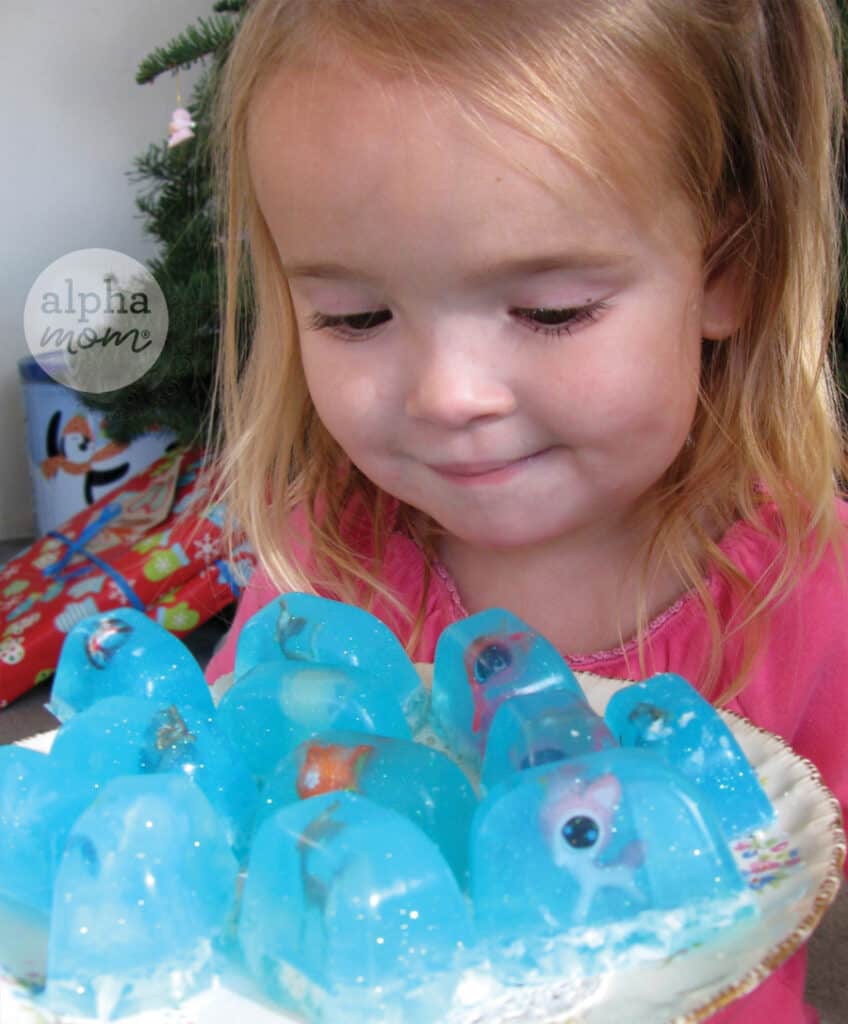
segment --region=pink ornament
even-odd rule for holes
[[[194,133],[193,129],[196,124],[192,119],[189,111],[179,106],[173,113],[171,121],[169,125],[169,133],[168,144],[169,148],[189,139],[194,137]]]

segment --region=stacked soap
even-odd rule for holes
[[[488,970],[519,985],[527,973],[602,973],[643,954],[671,955],[755,909],[730,850],[730,840],[768,824],[773,812],[747,760],[721,717],[683,679],[665,674],[622,688],[601,716],[593,710],[572,671],[548,641],[505,610],[491,609],[449,627],[438,642],[431,686],[425,685],[392,633],[361,609],[299,593],[272,601],[247,624],[240,638],[233,684],[216,709],[197,665],[178,641],[138,612],[121,610],[87,619],[69,633],[54,682],[52,708],[62,722],[49,756],[11,747],[0,750],[0,913],[47,933],[44,1000],[52,1010],[109,1019],[134,1010],[176,1003],[217,976],[247,970],[267,998],[314,1021],[423,1021],[444,1017],[461,977]],[[14,958],[0,936],[0,963]]]

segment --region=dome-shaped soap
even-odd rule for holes
[[[123,776],[113,780],[76,823],[69,836],[55,882],[48,956],[48,996],[51,1006],[61,1012],[106,1018],[125,1012],[175,1003],[205,981],[215,942],[223,934],[235,898],[237,869],[222,823],[203,794],[184,777],[166,774],[151,776]]]
[[[441,1019],[472,936],[468,912],[453,875],[433,843],[406,818],[353,793],[339,792],[314,797],[281,809],[263,823],[255,839],[243,895],[239,937],[249,967],[273,998],[326,1023],[386,1020],[427,1022]]]
[[[66,721],[75,713],[108,696],[136,696],[150,698],[179,707],[193,707],[199,710],[212,710],[213,702],[199,665],[182,642],[147,616],[133,609],[121,608],[84,619],[68,633],[62,648],[53,684],[49,708],[60,721]]]

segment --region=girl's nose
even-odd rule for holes
[[[496,365],[488,352],[483,358],[455,335],[426,345],[413,367],[405,405],[406,414],[412,418],[425,420],[452,428],[461,427],[475,420],[509,415],[516,409],[516,398],[507,376],[505,367]]]

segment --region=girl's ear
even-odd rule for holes
[[[711,340],[724,340],[732,336],[742,325],[744,289],[736,266],[730,265],[708,276],[704,289],[701,316],[701,337]]]
[[[725,340],[734,334],[743,324],[746,299],[746,284],[743,269],[743,260],[732,244],[734,231],[724,233],[723,243],[712,247],[713,258],[705,260],[705,277],[701,316],[701,337],[712,340]]]

